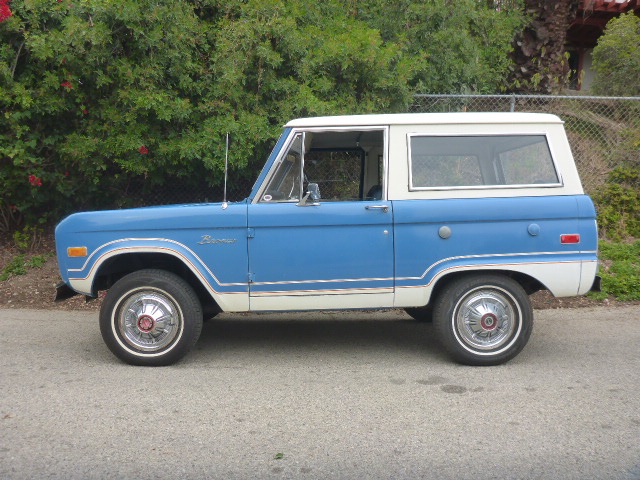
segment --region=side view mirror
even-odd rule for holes
[[[313,203],[315,203],[319,202],[321,197],[320,194],[319,187],[317,183],[311,183],[309,184],[308,185],[308,194],[310,197]]]
[[[320,198],[320,193],[319,188],[317,183],[309,183],[307,187],[307,191],[306,193],[298,205],[299,206],[315,206],[319,205]]]

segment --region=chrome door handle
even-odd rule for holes
[[[369,205],[364,208],[368,210],[380,209],[384,212],[382,213],[387,213],[389,210],[389,206],[385,205]]]

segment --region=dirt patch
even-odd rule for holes
[[[77,296],[65,302],[55,303],[55,287],[61,280],[55,255],[55,246],[53,233],[42,236],[24,257],[27,262],[31,261],[34,257],[45,258],[46,262],[39,268],[27,268],[27,274],[14,275],[4,281],[0,281],[0,308],[18,308],[68,310],[96,310],[100,307],[101,299],[87,303],[84,296]],[[0,274],[21,253],[10,238],[0,237]]]
[[[11,308],[49,309],[60,310],[95,310],[100,308],[101,299],[87,303],[84,296],[76,296],[64,302],[54,303],[56,285],[61,281],[58,271],[58,265],[55,257],[51,257],[42,268],[31,268],[26,274],[14,276],[5,281],[0,283],[0,307]]]
[[[37,249],[24,257],[28,260],[39,255],[49,256],[46,262],[41,268],[29,268],[26,274],[14,276],[5,281],[0,281],[0,308],[21,308],[59,310],[99,310],[102,303],[102,298],[97,299],[87,302],[84,296],[79,295],[59,303],[54,302],[56,285],[61,281],[55,256],[53,238],[46,238]],[[607,299],[603,301],[596,301],[584,296],[579,297],[555,298],[547,291],[541,291],[531,296],[534,309],[579,308],[584,307],[638,305],[640,302],[619,302],[613,299]],[[10,241],[5,240],[0,246],[0,273],[20,252],[12,246]]]

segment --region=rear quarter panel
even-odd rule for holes
[[[590,199],[585,196],[537,197],[394,201],[396,285],[396,306],[424,305],[428,302],[435,283],[449,273],[464,271],[497,270],[522,272],[538,280],[556,296],[570,296],[580,294],[584,281],[582,274],[583,266],[595,264],[597,246],[594,213]],[[566,234],[581,234],[580,244],[561,244],[561,236]],[[452,234],[447,238],[442,238],[440,231],[445,226]]]

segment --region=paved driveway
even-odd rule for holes
[[[537,311],[535,329],[528,347],[514,361],[500,367],[476,368],[452,364],[432,336],[432,325],[418,324],[399,312],[247,316],[223,315],[207,324],[195,351],[178,365],[162,368],[131,367],[118,362],[101,342],[95,313],[0,309],[0,479],[178,478],[183,479],[221,478],[468,479],[509,478],[640,479],[640,306],[623,308]]]

